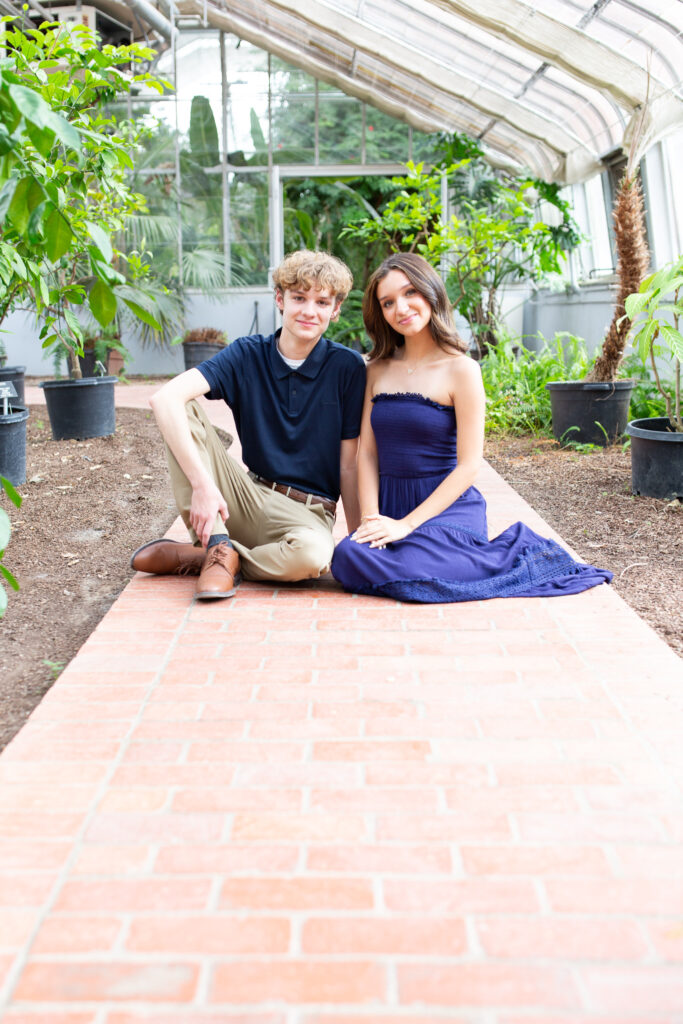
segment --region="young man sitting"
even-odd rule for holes
[[[359,524],[356,478],[356,458],[364,391],[365,367],[361,355],[322,336],[353,285],[350,272],[343,263],[325,252],[298,251],[287,256],[273,274],[276,303],[282,314],[282,327],[274,335],[241,337],[209,360],[167,382],[150,401],[167,449],[172,484],[177,507],[195,543],[155,540],[136,550],[130,562],[134,569],[157,574],[198,574],[196,597],[204,599],[231,597],[238,579],[290,581],[315,578],[328,569],[334,547],[332,535],[337,500],[341,494],[349,531]],[[197,398],[223,399],[232,409],[248,472],[227,455]]]

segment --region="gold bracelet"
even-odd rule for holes
[[[373,513],[369,513],[362,515],[360,521],[362,523],[370,519],[378,518],[381,515],[378,511]]]

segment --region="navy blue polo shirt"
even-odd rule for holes
[[[210,385],[208,399],[222,399],[231,407],[241,442],[244,462],[256,475],[337,501],[340,491],[340,441],[359,436],[365,384],[365,364],[359,353],[322,337],[299,368],[292,371],[277,349],[278,330],[274,335],[242,337],[234,341],[213,357],[197,367]]]

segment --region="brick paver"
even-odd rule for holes
[[[0,978],[5,1024],[439,1024],[681,1024],[683,1018],[683,674],[680,661],[608,586],[568,598],[421,606],[343,595],[327,581],[284,588],[244,584],[230,603],[192,604],[193,580],[135,577],[0,759]],[[481,476],[494,533],[518,518],[547,535],[553,531],[487,466]],[[136,388],[121,389],[123,402],[134,405]]]

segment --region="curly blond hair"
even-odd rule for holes
[[[273,272],[273,282],[276,288],[282,292],[296,288],[306,290],[314,287],[320,289],[329,289],[335,294],[337,302],[342,302],[347,296],[353,285],[352,275],[348,267],[340,260],[329,253],[322,251],[299,250],[287,255],[277,268]]]

